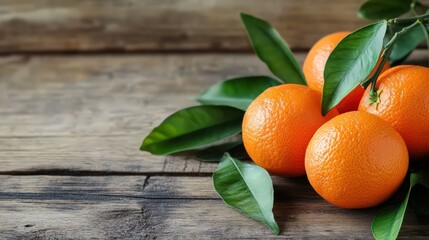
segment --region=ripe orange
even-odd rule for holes
[[[334,49],[340,41],[351,32],[337,32],[332,34],[331,34],[324,37],[314,44],[314,45],[310,50],[304,62],[303,68],[303,72],[306,78],[308,85],[315,90],[322,93],[323,89],[324,77],[324,71],[325,65],[329,56]],[[358,86],[337,105],[337,108],[340,113],[357,110],[360,101],[365,90],[360,86]],[[387,62],[383,67],[382,71],[386,70],[391,66]],[[376,67],[370,74],[370,76],[375,73]]]
[[[380,204],[388,198],[398,189],[407,173],[408,165],[408,155],[406,145],[400,134],[379,117],[363,112],[354,111],[337,116],[320,127],[312,138],[306,151],[305,162],[307,176],[314,190],[327,201],[336,206],[344,208],[366,208]]]
[[[322,116],[320,107],[321,99],[320,93],[306,86],[294,84],[285,84],[278,86],[269,88],[256,98],[250,105],[245,113],[242,125],[242,136],[245,147],[249,155],[255,163],[264,168],[270,173],[285,176],[299,176],[305,174],[304,160],[306,147],[312,136],[320,126],[338,113],[335,109],[327,114],[326,118]]]
[[[429,68],[418,66],[402,65],[390,69],[380,76],[377,82],[377,88],[380,92],[378,104],[372,104],[369,100],[370,87],[369,86],[360,103],[359,110],[371,113],[385,120],[402,135],[406,143],[411,156],[418,157],[429,155]]]

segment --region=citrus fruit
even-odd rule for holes
[[[303,72],[305,76],[308,86],[321,93],[322,93],[323,89],[324,79],[324,68],[329,56],[334,49],[340,41],[351,32],[337,32],[332,34],[331,34],[324,37],[314,44],[310,50],[304,62],[303,68]],[[340,102],[337,106],[338,111],[341,113],[357,110],[360,101],[365,90],[359,85]],[[391,66],[387,62],[383,67],[382,72],[386,70]],[[376,67],[370,74],[370,76],[376,72]]]
[[[403,181],[408,169],[408,155],[405,143],[399,133],[383,120],[371,114],[364,112],[354,111],[339,115],[321,126],[313,136],[306,151],[305,164],[308,180],[317,193],[327,201],[336,206],[344,208],[366,208],[380,204],[392,195],[399,187]]]
[[[417,158],[422,156],[429,155],[429,68],[418,66],[402,65],[390,69],[378,77],[377,86],[379,92],[378,103],[372,103],[369,99],[370,91],[370,87],[368,87],[359,105],[359,110],[368,112],[382,118],[401,134],[407,145],[410,155]]]
[[[338,113],[335,109],[323,117],[320,110],[321,97],[320,93],[306,86],[294,84],[284,84],[279,86],[268,88],[252,102],[245,113],[242,125],[242,134],[243,142],[247,152],[254,162],[268,171],[273,174],[285,176],[299,176],[305,174],[304,160],[306,147],[311,138],[315,132],[320,126]]]

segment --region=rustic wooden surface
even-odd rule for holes
[[[206,87],[222,79],[253,74],[269,74],[266,68],[254,55],[242,54],[185,54],[113,55],[106,54],[67,56],[60,55],[26,56],[17,55],[0,57],[0,239],[207,239],[244,238],[274,239],[278,238],[339,239],[371,239],[370,223],[378,208],[363,210],[343,210],[330,205],[317,196],[304,178],[289,179],[274,177],[276,199],[274,213],[281,229],[281,236],[277,237],[262,225],[225,206],[213,190],[210,176],[217,164],[203,163],[184,157],[159,157],[140,152],[138,148],[143,136],[175,110],[195,103],[190,97],[196,95]],[[420,222],[409,211],[401,233],[402,238],[427,239],[429,235],[429,222]],[[422,63],[426,60],[426,51],[414,53],[411,62]],[[305,54],[298,54],[301,63]]]
[[[201,50],[248,51],[250,47],[239,16],[239,12],[246,12],[270,21],[277,28],[293,48],[306,49],[322,36],[335,31],[354,30],[366,22],[357,17],[357,11],[364,0],[332,0],[328,1],[312,0],[289,1],[281,0],[260,0],[212,0],[208,1],[194,0],[124,0],[120,1],[114,0],[1,0],[0,5],[0,52],[7,52],[96,51],[142,51],[175,50]]]
[[[54,170],[62,170],[128,173],[176,172],[209,173],[216,167],[212,164],[202,163],[191,159],[183,161],[172,157],[158,157],[138,151],[144,135],[170,114],[181,108],[197,104],[192,98],[200,93],[208,86],[224,79],[243,75],[268,74],[268,69],[253,55],[241,54],[179,55],[150,55],[49,56],[30,57],[20,56],[5,57],[0,60],[0,155],[1,173]]]
[[[346,210],[337,208],[323,201],[314,192],[304,178],[294,179],[274,178],[276,196],[275,215],[281,229],[281,236],[275,236],[264,226],[225,206],[212,189],[211,177],[159,176],[100,176],[96,177],[54,176],[0,176],[0,202],[1,206],[0,239],[155,239],[223,239],[227,238],[256,239],[304,238],[313,239],[371,239],[370,227],[371,221],[377,209],[357,210]],[[427,238],[429,231],[429,223],[423,224],[418,222],[413,215],[407,214],[401,233],[402,237]]]

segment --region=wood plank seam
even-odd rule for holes
[[[52,193],[48,195],[45,193],[36,194],[38,193],[18,193],[0,192],[0,201],[14,200],[18,199],[23,200],[61,200],[65,199],[70,200],[86,200],[84,199],[79,199],[84,195],[77,193],[66,193],[62,192],[57,194]],[[150,200],[183,201],[219,201],[222,199],[215,197],[166,197],[138,196],[120,195],[98,194],[91,194],[91,200],[94,201],[102,199],[115,200],[129,199],[142,200]]]
[[[119,171],[115,171],[79,170],[61,169],[57,169],[51,168],[53,169],[18,170],[14,171],[0,171],[0,175],[21,176],[43,175],[50,176],[161,176],[182,177],[180,176],[189,177],[203,177],[212,176],[212,173],[208,172],[155,172],[135,172]],[[182,161],[181,159],[177,159],[178,161]]]

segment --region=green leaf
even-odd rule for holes
[[[410,184],[408,192],[403,202],[400,204],[393,205],[382,208],[377,214],[372,224],[372,232],[375,239],[380,240],[385,240],[396,239],[399,233],[407,206],[410,194],[413,187],[418,183],[421,178],[421,175],[415,173],[411,173],[410,178]]]
[[[214,85],[209,88],[196,99],[203,104],[221,105],[225,105],[234,107],[242,110],[246,110],[250,103],[265,90],[270,87],[279,85],[280,82],[269,77],[263,76],[254,76],[250,77],[244,77],[227,80],[223,82]]]
[[[240,140],[241,141],[237,141],[225,143],[213,146],[200,150],[196,152],[195,157],[203,161],[212,162],[220,162],[222,159],[225,153],[228,152],[232,157],[240,159],[247,159],[249,158],[245,150],[243,142]]]
[[[392,64],[392,65],[396,65],[400,63],[421,43],[425,40],[425,35],[421,27],[417,26],[412,29],[399,37],[395,44],[389,59]],[[386,37],[392,37],[394,33],[395,32],[389,31],[389,32]],[[401,29],[396,29],[397,32]]]
[[[258,57],[266,64],[273,74],[280,78],[284,83],[293,83],[306,85],[306,82],[300,66],[294,56],[286,42],[282,38],[276,29],[267,22],[263,20],[241,12],[241,17],[247,31],[254,50]]]
[[[429,189],[420,184],[419,184],[414,187],[412,196],[411,197],[411,205],[416,215],[425,215],[425,216],[429,215]]]
[[[244,112],[235,108],[224,106],[212,106],[206,105],[187,108],[179,111],[166,118],[158,127],[154,128],[144,140],[141,146],[140,150],[149,152],[156,155],[168,154],[200,147],[235,135],[241,132],[241,125]]]
[[[336,106],[339,102],[368,77],[372,70],[376,65],[378,59],[383,46],[383,39],[386,32],[387,24],[386,20],[378,23],[371,24],[359,29],[345,37],[335,48],[330,55],[325,66],[324,75],[325,82],[324,83],[322,102],[322,112],[324,116],[331,109]]]
[[[276,222],[272,211],[274,199],[274,192],[271,178],[267,171],[260,167],[255,165],[241,163],[241,162],[230,157],[229,154],[225,154],[224,158],[213,175],[214,188],[227,205],[267,225],[275,234],[279,234],[279,228]]]
[[[379,20],[395,18],[410,11],[412,0],[369,0],[363,4],[359,10],[359,16],[371,20]]]

